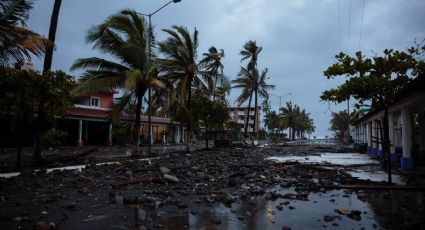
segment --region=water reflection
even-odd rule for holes
[[[233,203],[231,207],[227,207],[220,202],[212,206],[195,204],[189,205],[188,210],[183,210],[167,206],[152,211],[156,217],[156,223],[160,223],[163,228],[170,229],[263,229],[282,229],[282,226],[289,226],[293,229],[315,229],[324,228],[334,229],[338,228],[351,229],[361,229],[359,228],[372,229],[379,225],[377,221],[374,213],[368,204],[358,199],[355,194],[347,194],[340,190],[336,190],[325,193],[310,193],[308,197],[309,201],[303,200],[280,199],[272,200],[265,200],[263,196],[256,197],[254,200],[245,200]],[[360,211],[361,220],[359,221],[350,218],[344,215],[339,215],[334,210],[339,208]],[[277,191],[282,194],[292,193],[293,189],[286,189],[276,188]],[[333,217],[333,221],[329,222],[324,221],[324,215]],[[147,223],[152,215],[148,214]],[[140,215],[138,211],[138,219],[140,219]],[[283,208],[277,209],[278,205]]]

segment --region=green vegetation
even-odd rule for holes
[[[275,86],[266,83],[268,69],[263,70],[260,75],[257,66],[258,54],[262,51],[262,47],[257,46],[255,41],[249,40],[251,41],[246,42],[240,54],[242,56],[241,61],[249,59],[249,61],[246,68],[242,66],[238,76],[238,78],[232,81],[233,85],[233,88],[238,88],[242,90],[241,94],[236,100],[239,106],[248,100],[248,114],[250,114],[251,104],[252,98],[254,94],[255,103],[254,108],[254,124],[256,124],[256,120],[258,116],[257,112],[258,102],[258,95],[266,100],[268,100],[269,95],[268,90],[273,90]],[[249,116],[246,116],[244,135],[245,139],[247,137],[247,133],[248,127]],[[257,130],[253,129],[256,134],[257,139],[258,137]]]
[[[329,67],[323,74],[328,78],[333,78],[339,76],[345,76],[347,79],[345,83],[336,88],[324,91],[320,99],[337,103],[347,100],[345,99],[352,97],[357,100],[365,101],[370,100],[372,104],[372,109],[384,109],[383,134],[383,152],[388,158],[389,168],[391,163],[390,154],[389,129],[388,122],[388,108],[395,100],[397,93],[401,92],[411,80],[408,75],[415,76],[422,69],[420,69],[424,62],[416,60],[415,56],[420,54],[421,50],[417,47],[413,47],[406,51],[384,50],[383,55],[370,58],[366,58],[361,52],[357,52],[355,56],[353,57],[343,53],[336,55],[336,63]],[[391,178],[389,173],[389,182],[391,182]],[[425,47],[421,47],[423,52]],[[387,171],[390,172],[390,167]]]
[[[33,158],[36,163],[41,163],[41,152],[43,148],[43,136],[52,126],[55,118],[60,117],[66,110],[72,106],[72,99],[69,92],[71,87],[74,83],[73,78],[61,71],[53,72],[47,72],[42,74],[32,71],[10,70],[1,71],[0,84],[0,110],[14,115],[17,120],[17,127],[18,132],[22,131],[24,124],[34,124],[35,128],[35,145]],[[20,161],[19,155],[17,160]]]
[[[288,129],[289,137],[291,140],[295,140],[296,136],[300,139],[306,138],[305,135],[313,133],[315,130],[314,121],[309,117],[310,113],[306,113],[305,109],[301,109],[298,105],[293,105],[292,102],[287,102],[285,106],[280,108],[280,114],[275,111],[266,110],[265,118],[264,121],[267,129],[275,136],[284,136],[283,130]]]
[[[99,25],[92,27],[88,33],[86,39],[90,43],[94,43],[94,47],[107,54],[114,56],[119,62],[112,61],[96,57],[77,59],[70,70],[83,69],[87,71],[81,76],[79,86],[75,89],[74,93],[79,94],[84,94],[102,91],[107,91],[123,89],[125,93],[114,107],[113,117],[117,117],[129,104],[135,114],[135,124],[133,133],[135,149],[139,149],[140,123],[140,118],[142,107],[143,99],[149,87],[164,87],[164,83],[156,77],[158,72],[152,62],[148,62],[147,47],[148,34],[146,29],[147,25],[143,17],[133,10],[124,10],[109,17],[106,21]]]
[[[32,7],[32,1],[28,0],[2,0],[0,3],[0,68],[9,67],[22,62],[26,59],[31,59],[30,53],[39,58],[43,55],[49,42],[47,39],[32,31],[26,28],[25,27],[25,21],[28,19],[29,11]]]

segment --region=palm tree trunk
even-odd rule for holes
[[[255,89],[255,100],[254,115],[254,130],[256,138],[257,140],[258,138],[258,131],[256,126],[258,113],[257,114],[258,98],[257,93],[258,89]]]
[[[41,137],[42,134],[44,130],[44,126],[45,116],[44,112],[40,112],[40,110],[37,114],[37,118],[35,124],[35,139],[34,144],[33,161],[35,165],[39,165],[42,163],[42,159],[41,155],[43,148],[43,141]]]
[[[218,75],[216,72],[214,85],[213,92],[213,101],[215,101],[216,95],[216,90],[217,80],[218,76],[216,75]]]
[[[58,18],[62,0],[55,0],[55,1],[51,17],[49,32],[49,37],[48,37],[51,42],[51,44],[47,46],[44,62],[43,68],[43,72],[47,72],[51,69],[53,53],[54,46],[58,21]]]
[[[249,99],[248,107],[248,111],[246,121],[244,133],[244,138],[248,137],[247,136],[248,127],[249,121],[249,116],[251,103],[252,97],[252,91]]]
[[[136,145],[134,147],[136,150],[136,154],[140,153],[139,152],[140,144],[140,135],[141,117],[140,119],[141,113],[141,108],[142,104],[143,96],[139,95],[137,97],[136,107],[136,111],[135,116],[136,114],[135,120],[135,124],[133,132],[134,134],[134,143],[132,144]]]
[[[192,78],[189,82],[188,92],[187,107],[189,115],[187,122],[187,127],[186,144],[186,152],[190,152],[190,143],[191,127],[191,98],[192,94],[191,90],[192,82]]]

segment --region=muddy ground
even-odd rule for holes
[[[78,170],[43,170],[25,169],[18,177],[0,178],[0,229],[424,229],[425,195],[420,178],[412,177],[404,178],[406,185],[388,187],[387,183],[358,180],[346,172],[354,167],[361,168],[382,167],[378,165],[339,166],[324,164],[302,164],[295,162],[272,162],[266,157],[292,155],[309,157],[323,152],[352,153],[353,149],[346,146],[331,144],[303,143],[289,145],[244,146],[187,153],[171,148],[148,157],[130,158],[126,155],[126,147],[100,148],[98,152],[78,160],[78,163],[89,163]]]

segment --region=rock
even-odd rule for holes
[[[295,207],[291,206],[287,207],[291,210],[295,209]]]
[[[348,209],[342,208],[339,208],[335,209],[335,212],[341,215],[346,215],[348,213]]]
[[[179,203],[178,205],[177,203],[177,207],[181,209],[184,209],[188,207],[187,205],[183,203]]]
[[[281,205],[277,205],[276,208],[277,210],[282,211],[283,210],[283,206]]]
[[[167,174],[171,172],[172,171],[168,168],[163,166],[160,167],[160,172],[163,174]]]
[[[56,229],[56,225],[53,223],[49,223],[42,221],[38,221],[34,224],[33,229],[34,230],[52,230]]]
[[[210,221],[212,224],[219,225],[221,224],[221,220],[217,219],[213,219]]]
[[[334,217],[332,216],[325,215],[323,219],[325,222],[332,222],[334,219]]]
[[[170,181],[178,183],[177,182],[180,180],[176,177],[168,174],[164,174],[163,176],[165,180],[166,179]]]
[[[356,210],[352,210],[351,212],[347,214],[347,218],[348,216],[349,218],[354,220],[359,221],[361,220],[361,212]]]
[[[339,224],[335,222],[331,224],[333,225],[332,226],[336,227],[340,225]]]
[[[102,220],[106,218],[108,216],[104,215],[101,215],[97,216],[89,215],[91,216],[87,216],[89,217],[83,220],[81,221],[85,223],[88,222]]]

